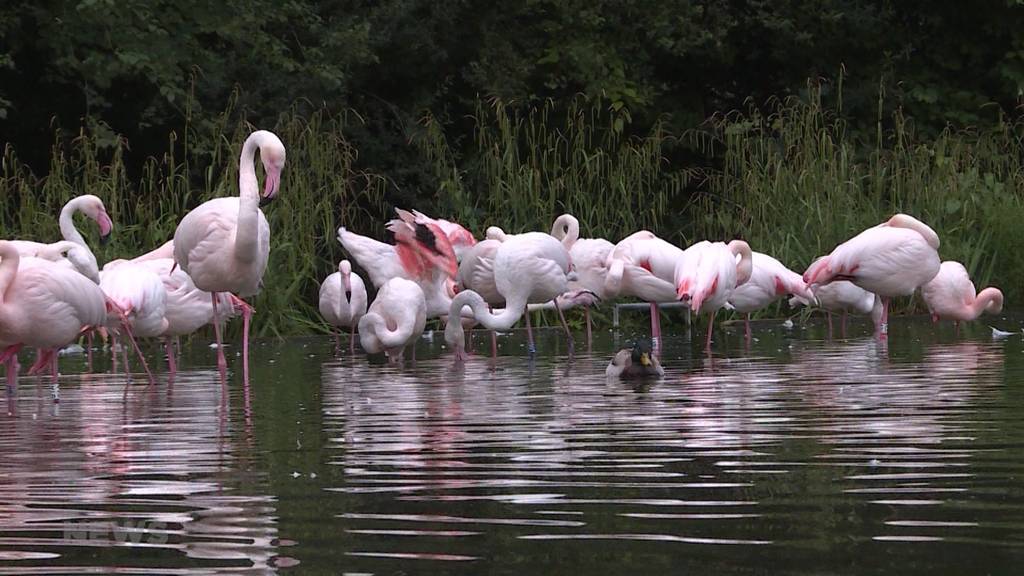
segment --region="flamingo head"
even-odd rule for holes
[[[284,146],[276,136],[268,132],[260,148],[260,156],[266,175],[263,195],[260,201],[261,207],[269,204],[276,196],[279,190],[281,173],[285,163],[286,154]]]
[[[106,244],[109,240],[113,228],[112,221],[105,209],[105,207],[101,199],[93,195],[84,195],[80,197],[80,210],[97,223],[100,230],[100,238],[101,244]]]

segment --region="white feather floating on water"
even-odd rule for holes
[[[1013,334],[1015,334],[1018,332],[1008,331],[1004,331],[990,325],[992,332],[992,339],[1004,339]]]

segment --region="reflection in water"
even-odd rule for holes
[[[148,567],[146,572],[175,568],[174,573],[209,573],[216,570],[269,569],[276,554],[275,502],[270,496],[235,493],[240,465],[234,444],[235,425],[228,416],[229,401],[214,372],[196,371],[181,373],[173,386],[133,386],[124,402],[122,376],[96,375],[63,378],[62,402],[55,405],[45,387],[26,382],[17,397],[16,415],[0,422],[0,524],[0,559],[37,559],[40,552],[51,558],[59,558],[60,572],[88,571],[93,567]],[[44,573],[39,563],[19,561],[4,572]]]
[[[1013,573],[1024,554],[1024,401],[1016,385],[1024,371],[1024,342],[947,341],[923,325],[919,333],[880,345],[873,340],[817,341],[792,333],[763,331],[747,349],[740,335],[724,330],[710,359],[686,337],[666,338],[663,380],[633,383],[603,378],[612,351],[625,345],[626,336],[596,338],[593,353],[566,358],[553,331],[539,334],[540,356],[529,362],[517,336],[501,342],[506,355],[455,365],[437,342],[421,341],[415,365],[372,364],[364,357],[331,358],[328,338],[262,344],[253,369],[251,411],[236,381],[228,398],[213,371],[182,371],[174,385],[134,386],[123,403],[121,378],[107,375],[65,377],[61,404],[53,405],[47,386],[27,381],[18,392],[15,414],[0,420],[0,572],[113,572],[117,566],[133,573],[271,572],[298,563],[297,573],[715,573]],[[68,526],[96,526],[89,534],[70,533]]]
[[[773,340],[741,357],[669,361],[665,380],[637,385],[598,378],[606,357],[542,358],[532,365],[517,357],[501,357],[494,366],[481,359],[454,368],[446,358],[422,362],[413,370],[391,369],[367,378],[358,362],[323,366],[324,425],[331,439],[329,461],[344,472],[331,490],[354,504],[337,518],[349,536],[340,546],[362,572],[390,571],[401,565],[392,559],[476,560],[500,566],[526,563],[534,568],[599,572],[623,565],[616,555],[629,550],[667,567],[729,557],[736,566],[759,567],[766,553],[795,566],[845,565],[871,551],[872,542],[896,544],[936,542],[1002,545],[985,522],[976,458],[992,450],[978,443],[978,436],[994,426],[978,413],[993,406],[1002,387],[1005,352],[1001,343],[961,342],[903,349],[866,339],[842,342],[798,342],[781,350]],[[920,549],[918,560],[944,563],[954,559]],[[745,550],[738,553],[710,551],[721,547]],[[831,550],[829,562],[820,563],[823,550]]]

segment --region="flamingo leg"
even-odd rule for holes
[[[125,375],[127,380],[131,380],[130,372],[130,368],[129,361],[127,353],[127,346],[122,344],[120,347],[123,361]]]
[[[713,330],[713,326],[715,315],[717,311],[715,310],[711,312],[708,325],[708,333],[707,333],[705,350],[710,352],[711,348],[711,343]]]
[[[536,348],[532,332],[531,321],[530,314],[528,309],[525,314],[526,323],[528,340],[528,352],[531,356],[536,354]]]
[[[340,330],[335,328],[331,328],[334,335],[335,345],[335,354],[340,355],[341,348],[340,337]]]
[[[17,389],[17,379],[19,367],[16,350],[14,353],[9,354],[5,360],[7,381],[6,385],[7,393],[12,395]]]
[[[652,345],[653,355],[660,356],[661,341],[660,326],[660,319],[659,310],[657,304],[653,302],[650,303],[651,323]]]
[[[50,351],[51,375],[52,391],[54,403],[59,403],[59,385],[58,356],[56,350]]]
[[[557,298],[553,301],[561,323],[566,333],[567,337],[568,347],[570,356],[574,353],[574,339],[565,319],[564,314],[561,308],[558,304]]]
[[[829,339],[831,339],[833,332],[833,328],[832,313],[828,311],[826,311],[827,320],[828,324],[828,335]]]
[[[490,330],[491,341],[492,357],[496,359],[497,355],[497,344],[496,333],[494,330]]]
[[[883,297],[882,300],[883,308],[881,320],[876,332],[876,336],[878,340],[886,340],[888,337],[888,315],[890,299],[889,297]]]
[[[176,374],[176,361],[174,345],[170,337],[165,337],[165,347],[167,358],[169,371],[172,376]]]
[[[118,339],[115,333],[111,332],[110,335],[111,342],[110,347],[112,358],[112,373],[116,373],[118,369],[117,351],[118,343]]]
[[[355,324],[350,327],[350,356],[354,356],[355,333]]]
[[[135,338],[130,325],[127,321],[123,321],[125,332],[133,347],[141,363],[149,381],[150,385],[155,385],[155,379]],[[125,360],[126,372],[128,367],[127,355],[126,350],[125,352]],[[126,349],[122,348],[123,351]]]
[[[751,314],[747,313],[745,317],[745,337],[748,345],[751,340],[751,333],[750,318]]]
[[[590,306],[586,306],[584,310],[586,325],[587,348],[589,352],[592,347],[592,323],[590,311]]]
[[[242,305],[243,326],[243,380],[247,385],[249,381],[249,334],[251,318],[253,312],[253,308],[242,301]]]
[[[960,335],[960,323],[958,320],[954,320],[955,335],[958,336]]]
[[[93,331],[90,329],[86,334],[87,367],[88,372],[93,372]]]
[[[223,349],[220,326],[219,317],[217,310],[217,293],[211,293],[213,305],[214,328],[217,347],[217,362],[218,368],[222,375],[226,373],[227,364]]]
[[[846,337],[846,331],[847,317],[848,313],[844,309],[841,319],[841,336],[844,340]]]

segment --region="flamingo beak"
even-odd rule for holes
[[[99,213],[96,219],[100,229],[100,239],[101,245],[106,245],[109,241],[113,226],[109,216],[105,211]]]
[[[260,206],[263,207],[267,205],[274,200],[278,192],[280,184],[280,168],[267,168],[266,175],[265,186],[264,193],[260,200]]]

